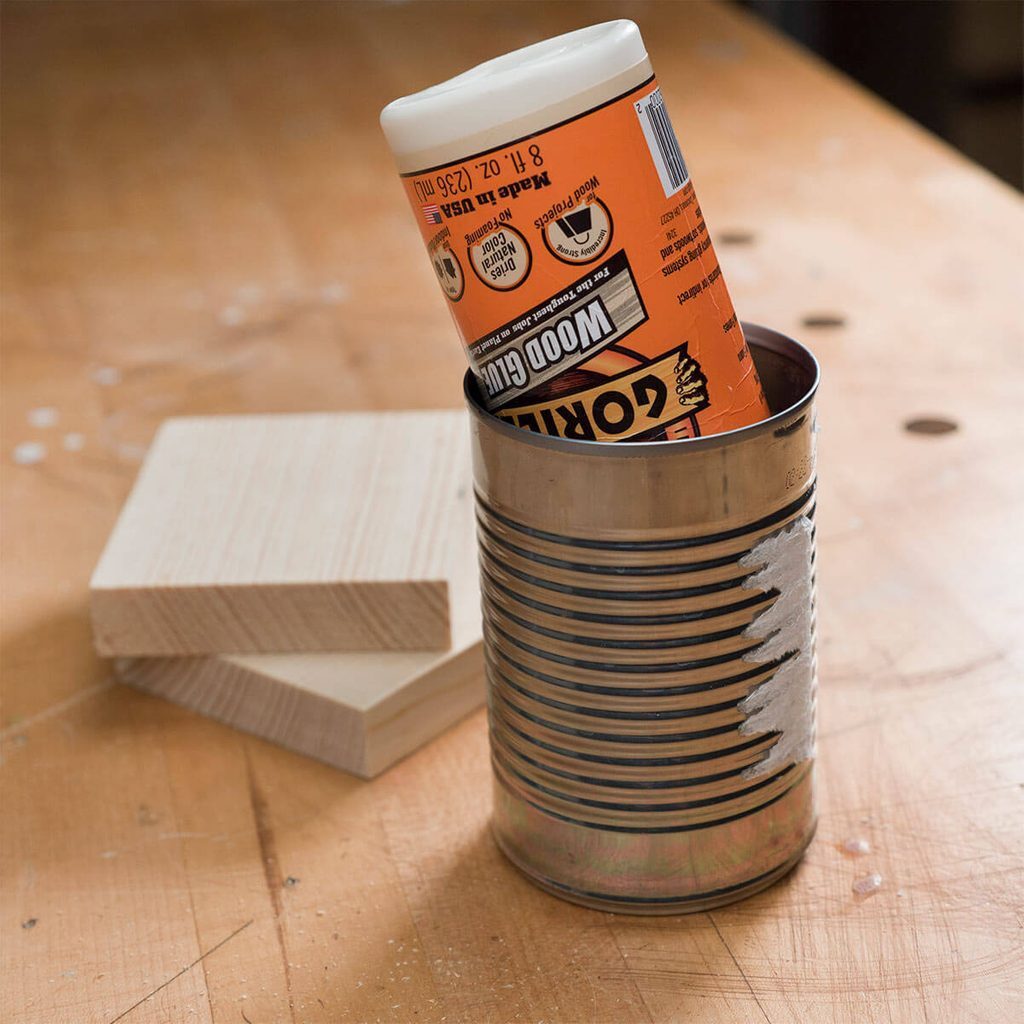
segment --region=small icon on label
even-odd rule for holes
[[[561,261],[571,264],[585,264],[597,259],[607,250],[612,238],[612,220],[607,207],[595,197],[585,203],[579,205],[546,225],[543,232],[544,241],[550,252]]]
[[[458,302],[464,293],[465,281],[463,270],[456,254],[449,248],[445,247],[434,253],[432,261],[436,274],[443,290],[448,298],[453,302]]]
[[[440,225],[442,222],[442,218],[438,204],[426,204],[421,206],[421,211],[426,223],[432,225]]]
[[[525,237],[516,229],[507,224],[488,233],[477,243],[469,247],[469,258],[475,272],[482,282],[490,288],[501,291],[511,290],[520,285],[528,277],[532,263],[532,254]]]

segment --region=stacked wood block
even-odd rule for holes
[[[90,583],[93,624],[98,652],[112,657],[120,680],[364,777],[372,777],[480,704],[484,693],[468,437],[464,412],[424,412],[211,417],[169,420],[159,432]]]

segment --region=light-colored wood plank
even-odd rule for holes
[[[372,778],[428,741],[481,705],[484,695],[480,605],[472,496],[468,486],[461,487],[449,510],[449,528],[456,542],[448,571],[452,587],[452,648],[443,652],[361,652],[217,656],[197,658],[138,658],[117,660],[117,675],[124,682],[364,778]]]
[[[339,653],[222,656],[176,659],[119,659],[116,670],[120,681],[364,778],[372,778],[481,705],[484,698],[482,645],[479,637],[467,647],[454,644],[451,652]]]
[[[449,578],[452,559],[451,515],[459,494],[468,494],[468,429],[463,413],[423,412],[174,418],[161,427],[89,585],[97,650],[103,655],[172,655],[340,650],[446,649],[451,642]]]
[[[107,1023],[151,992],[123,1024],[278,1022],[739,1022],[979,1024],[1016,1019],[1024,994],[1022,971],[1021,687],[1022,344],[1019,312],[1021,198],[734,8],[628,3],[460,4],[456,31],[449,4],[4,5],[3,58],[3,611],[4,763],[0,773],[0,934],[4,963],[0,1018],[18,1024]],[[463,358],[375,121],[384,102],[508,48],[599,20],[634,16],[646,38],[738,310],[809,341],[822,361],[819,522],[819,833],[799,871],[773,890],[714,914],[652,922],[573,908],[535,889],[503,861],[488,835],[490,778],[485,715],[476,713],[369,784],[125,687],[106,686],[88,634],[87,579],[156,425],[168,415],[458,406]],[[927,413],[955,419],[960,429],[934,438],[906,433],[904,420]],[[9,449],[23,440],[46,440],[50,453],[38,466],[12,466]],[[62,413],[55,431],[31,429],[26,412],[50,404]],[[878,894],[858,901],[852,880],[877,869],[885,880]],[[847,837],[867,838],[872,852],[852,859],[837,848]],[[83,452],[63,451],[63,430],[85,434]],[[121,370],[120,382],[100,385],[91,375],[102,366]],[[840,327],[805,327],[813,314],[838,315]]]

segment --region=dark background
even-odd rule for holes
[[[1024,188],[1024,144],[1022,134],[1024,84],[1022,46],[1023,3],[1018,0],[738,0],[743,5],[869,88],[1017,188]]]

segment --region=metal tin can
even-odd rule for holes
[[[761,326],[743,325],[773,416],[756,425],[704,438],[627,445],[566,440],[513,427],[486,411],[471,373],[465,376],[472,430],[495,799],[493,825],[500,849],[534,882],[565,899],[601,909],[654,915],[704,910],[745,897],[770,885],[795,866],[815,831],[812,773],[814,694],[813,616],[814,406],[819,371],[813,356],[795,341]],[[805,539],[800,585],[772,585],[773,540],[790,537],[799,526]],[[772,684],[792,684],[783,672],[802,671],[803,696],[790,689],[774,707],[799,718],[803,734],[794,746],[787,723],[751,709]],[[790,650],[768,651],[769,642],[795,622],[804,622],[804,635]]]

